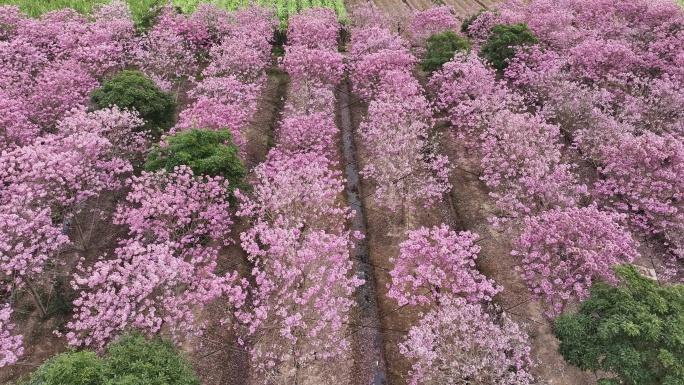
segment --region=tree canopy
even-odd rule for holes
[[[561,341],[560,352],[568,362],[585,370],[615,374],[598,382],[602,385],[624,384],[631,385],[684,385],[684,284],[660,287],[657,282],[641,275],[634,265],[615,266],[616,274],[620,281],[616,287],[601,283],[595,284],[588,299],[584,301],[577,313],[560,315],[555,321],[554,332]]]

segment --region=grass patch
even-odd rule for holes
[[[20,10],[25,13],[30,17],[38,18],[43,14],[50,11],[67,8],[71,8],[82,14],[86,14],[91,12],[93,5],[100,3],[109,3],[109,0],[0,0],[0,5],[14,5],[19,6]],[[142,22],[148,14],[150,8],[160,5],[166,4],[166,0],[135,0],[131,1],[125,1],[129,6],[133,15],[134,20],[138,23]]]
[[[286,22],[290,15],[306,8],[315,7],[325,7],[333,9],[342,23],[346,22],[347,14],[343,0],[172,0],[173,4],[181,8],[184,13],[192,13],[199,4],[204,2],[215,3],[231,12],[241,8],[247,7],[250,1],[254,2],[264,7],[273,7],[280,21]],[[110,0],[0,0],[0,5],[18,5],[22,11],[31,17],[39,17],[46,12],[66,8],[71,8],[82,14],[90,13],[93,5],[99,3],[109,3]],[[148,16],[150,8],[157,6],[162,6],[166,4],[166,0],[125,0],[129,5],[137,25],[143,23]]]

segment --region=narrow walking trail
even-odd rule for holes
[[[356,157],[356,150],[354,142],[349,98],[350,88],[348,82],[344,81],[338,94],[337,101],[340,114],[343,152],[344,156],[346,182],[346,194],[349,206],[356,211],[350,222],[350,230],[359,232],[364,235],[363,239],[354,239],[354,248],[353,253],[357,270],[357,276],[366,281],[357,291],[357,299],[360,311],[359,316],[359,328],[355,331],[357,338],[355,357],[357,358],[354,384],[363,385],[367,384],[380,385],[386,383],[386,365],[382,350],[382,335],[378,327],[380,321],[379,310],[376,295],[376,285],[374,274],[370,271],[369,258],[368,235],[362,197],[358,163]]]

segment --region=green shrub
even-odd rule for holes
[[[104,82],[101,87],[92,91],[91,96],[92,109],[97,110],[115,105],[121,108],[134,109],[139,112],[141,118],[145,120],[145,124],[140,130],[149,130],[155,138],[161,135],[175,124],[176,103],[171,93],[162,91],[155,82],[148,78],[138,71],[123,71]]]
[[[590,370],[600,375],[610,373],[607,377],[599,380],[598,384],[661,385],[684,384],[684,284],[661,287],[657,282],[640,274],[636,267],[628,265],[614,268],[621,283],[616,287],[597,282],[592,288],[590,297],[582,303],[577,313],[560,315],[554,322],[554,332],[561,342],[560,352],[568,362],[585,370]]]
[[[427,41],[428,42],[427,51],[424,58],[421,63],[421,67],[428,72],[432,72],[441,68],[443,64],[451,60],[457,51],[466,51],[470,49],[470,43],[458,35],[453,31],[446,31],[439,34],[435,34],[429,37]]]
[[[92,351],[70,352],[62,353],[42,364],[31,376],[30,380],[22,385],[200,385],[199,379],[184,356],[179,353],[169,341],[164,341],[158,338],[150,341],[138,333],[122,335],[119,340],[111,345],[103,358],[99,358]]]
[[[138,334],[129,334],[122,337],[108,348],[104,373],[107,379],[105,385],[200,385],[199,377],[193,372],[184,356],[180,355],[171,342],[158,339],[150,341]]]
[[[243,164],[238,154],[239,150],[233,141],[231,132],[225,128],[219,131],[200,129],[194,129],[180,132],[166,138],[163,147],[156,143],[148,155],[144,168],[148,171],[157,171],[163,169],[171,172],[176,166],[185,165],[190,167],[196,175],[222,176],[227,179],[231,188],[244,188],[243,182],[246,172]]]
[[[512,25],[496,24],[491,29],[492,33],[483,46],[480,52],[480,56],[487,60],[489,63],[501,73],[508,66],[507,60],[515,56],[515,48],[523,46],[536,44],[538,40],[524,22]]]
[[[100,385],[104,383],[103,371],[104,367],[103,361],[90,351],[83,351],[79,352],[68,352],[58,355],[42,364],[33,374],[27,385]]]

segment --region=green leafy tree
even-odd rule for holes
[[[539,41],[525,23],[519,23],[514,25],[497,24],[491,27],[492,33],[482,47],[479,55],[485,59],[495,68],[501,73],[508,66],[507,59],[514,57],[517,47],[527,46],[535,44]]]
[[[160,339],[148,340],[140,334],[135,333],[124,335],[109,347],[104,357],[100,358],[91,351],[69,352],[63,353],[45,362],[31,376],[30,380],[22,385],[200,385],[199,378],[191,369],[189,364],[185,357],[179,353],[171,343]]]
[[[153,148],[148,154],[144,168],[148,171],[157,171],[163,169],[171,172],[176,166],[185,165],[191,168],[194,174],[199,174],[211,176],[221,176],[227,179],[232,188],[244,188],[243,180],[246,174],[245,168],[239,156],[239,151],[233,140],[231,132],[227,129],[218,130],[192,129],[188,131],[183,131],[167,137],[161,144],[155,144]]]
[[[162,91],[156,83],[138,71],[131,71],[125,70],[105,81],[100,88],[93,90],[91,94],[91,102],[93,110],[105,108],[115,105],[121,108],[136,110],[145,123],[139,130],[148,130],[155,138],[167,131],[175,124],[176,103],[171,93]]]
[[[614,267],[620,281],[616,288],[599,282],[591,288],[591,296],[583,302],[578,313],[560,315],[554,322],[554,332],[561,342],[560,352],[568,362],[585,370],[613,373],[609,377],[599,380],[600,385],[684,385],[684,284],[660,287],[657,282],[641,275],[635,266],[629,265]]]
[[[421,63],[421,67],[428,72],[432,72],[441,68],[443,64],[451,60],[457,51],[466,51],[470,49],[470,43],[458,35],[453,31],[446,31],[439,34],[435,34],[429,37],[427,41],[428,43],[427,50],[424,58]]]

